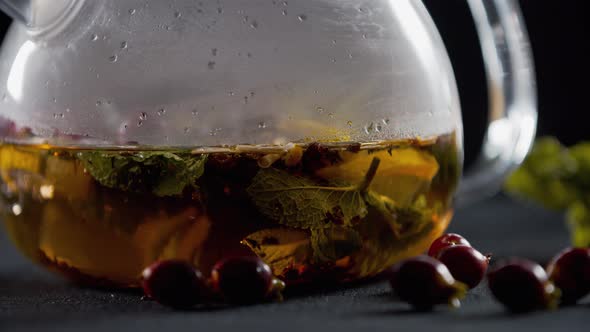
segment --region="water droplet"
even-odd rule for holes
[[[158,110],[157,113],[158,116],[164,116],[162,115],[166,114],[166,110],[163,108],[162,108]]]
[[[145,112],[141,112],[139,116],[139,120],[143,121],[147,119],[147,113]]]
[[[12,212],[15,216],[19,216],[23,211],[21,206],[17,203],[15,204],[13,204],[11,208]]]
[[[98,36],[96,34],[92,34],[91,37],[91,41],[95,41],[98,40]]]
[[[70,113],[71,111],[71,109],[70,108],[66,108],[65,112],[66,110],[66,113]]]
[[[216,48],[212,48],[211,51],[212,56],[217,56],[218,52],[218,49]]]
[[[321,114],[322,113],[326,110],[322,107],[320,106],[318,106],[317,108],[316,106],[316,111]]]
[[[267,128],[266,127],[266,123],[264,122],[259,122],[258,124],[258,128],[261,129]]]
[[[300,14],[302,15],[298,15],[298,17],[299,21],[303,22],[303,21],[307,20],[307,16],[304,14]]]
[[[122,49],[126,49],[128,47],[128,43],[126,41],[122,41],[124,42],[121,42],[120,47]]]
[[[350,119],[349,121],[348,119],[347,124],[349,127],[352,127],[353,123]]]
[[[209,70],[213,70],[215,68],[216,62],[212,61],[209,61],[207,64],[207,66]]]
[[[186,135],[190,133],[190,128],[189,127],[185,127],[184,130],[184,134]]]
[[[178,19],[179,18],[182,16],[181,12],[177,11],[174,13],[174,17]]]
[[[128,11],[130,15],[134,15],[136,12],[136,10],[134,9],[129,9],[129,11]]]
[[[257,21],[253,21],[250,25],[251,28],[256,29],[258,28],[258,23]]]
[[[111,56],[110,56],[108,60],[110,61],[108,62],[114,63],[118,60],[118,56],[117,55],[113,55]]]
[[[224,13],[223,12],[223,8],[219,7],[217,9],[217,13],[220,14]]]
[[[199,114],[198,110],[194,109],[191,113],[193,116],[197,116]]]

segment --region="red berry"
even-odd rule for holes
[[[564,250],[554,257],[548,265],[547,270],[549,277],[562,292],[561,302],[564,304],[573,304],[585,296],[590,293],[590,248],[569,248]]]
[[[500,263],[492,270],[488,274],[488,284],[491,291],[495,298],[510,310],[516,312],[524,312],[539,309],[553,308],[556,305],[558,293],[554,286],[548,279],[546,272],[541,266],[534,262],[523,259],[514,258]]]
[[[438,255],[441,250],[449,246],[458,245],[463,245],[470,246],[470,244],[465,238],[460,235],[453,233],[449,233],[441,236],[434,241],[431,245],[428,251],[428,255],[435,258],[438,258]]]
[[[419,256],[400,263],[393,268],[392,275],[390,282],[394,292],[400,299],[410,304],[415,308],[419,310],[429,310],[438,304],[450,304],[455,306],[459,306],[459,301],[464,295],[467,287],[460,282],[456,282],[444,264],[428,256]]]
[[[178,260],[167,260],[153,263],[142,272],[142,284],[145,295],[164,305],[177,308],[186,308],[194,305],[198,303],[207,296],[208,292],[206,282],[201,273],[187,262]]]
[[[223,296],[226,301],[233,303],[252,303],[259,302],[267,298],[272,287],[273,283],[273,275],[269,266],[257,257],[237,257],[224,260],[216,264],[212,271],[211,275],[214,288]]]
[[[476,287],[482,280],[488,267],[489,259],[474,248],[464,245],[455,245],[444,248],[439,252],[438,257],[441,262],[446,265],[453,277],[457,280],[464,283],[470,288]]]

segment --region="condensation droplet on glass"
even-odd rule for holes
[[[139,116],[139,120],[141,120],[142,121],[147,119],[147,113],[145,112],[141,112]]]
[[[157,113],[158,116],[163,116],[166,112],[167,111],[163,108],[162,108],[158,110]]]
[[[130,15],[134,15],[136,12],[136,10],[134,9],[129,9],[129,11],[128,11]]]
[[[218,52],[218,49],[216,48],[212,48],[211,51],[212,56],[217,56]]]
[[[307,20],[307,16],[304,14],[300,14],[302,15],[298,15],[298,20],[302,22],[306,20]]]
[[[110,61],[108,62],[114,63],[118,60],[118,56],[117,55],[113,55],[111,56],[110,56],[108,60]]]
[[[267,128],[266,127],[266,123],[264,122],[259,122],[258,124],[258,128],[261,129]]]
[[[177,11],[174,13],[174,17],[176,18],[180,18],[182,16],[181,12]]]
[[[207,66],[209,70],[213,70],[215,68],[216,62],[212,61],[209,61],[207,64]]]
[[[120,47],[122,49],[126,49],[128,47],[128,43],[126,41],[122,41],[124,42],[121,42]]]
[[[98,40],[98,36],[96,34],[92,34],[90,39],[92,40],[90,41],[96,41]]]
[[[253,21],[250,25],[251,28],[256,29],[258,28],[258,23],[257,21]]]

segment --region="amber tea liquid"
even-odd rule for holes
[[[380,142],[291,144],[284,147],[262,146],[244,146],[192,150],[136,151],[62,148],[55,146],[0,145],[0,214],[9,236],[23,254],[33,260],[76,281],[94,285],[136,286],[143,268],[158,259],[177,258],[190,260],[206,274],[215,262],[224,257],[236,255],[258,255],[270,265],[277,276],[292,284],[320,280],[347,281],[375,275],[399,260],[423,252],[434,238],[443,232],[451,219],[451,201],[461,170],[454,133],[430,139]]]

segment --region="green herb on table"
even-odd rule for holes
[[[535,144],[532,150],[520,168],[513,173],[507,180],[505,184],[505,191],[536,202],[550,209],[566,211],[567,221],[571,231],[572,242],[574,246],[590,246],[590,142],[583,142],[569,148],[565,147],[553,138],[541,138]]]

